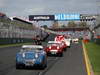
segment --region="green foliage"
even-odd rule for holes
[[[85,22],[80,22],[79,25],[79,27],[87,27],[87,23]]]
[[[78,25],[73,21],[69,21],[68,23],[68,27],[76,27]]]
[[[62,25],[61,28],[66,28],[66,26],[64,25]]]
[[[43,28],[48,28],[48,26],[47,25],[43,25]]]

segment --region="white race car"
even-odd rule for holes
[[[71,43],[71,39],[64,39],[65,42],[68,48],[69,47],[70,49]]]
[[[77,43],[79,42],[79,39],[78,38],[74,38],[73,40],[72,38],[72,42]]]

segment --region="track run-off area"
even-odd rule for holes
[[[45,70],[41,70],[34,68],[30,68],[20,69],[16,69],[16,58],[15,60],[16,56],[15,58],[17,52],[20,50],[21,46],[10,47],[0,48],[0,75],[87,75],[86,68],[86,66],[84,58],[83,48],[81,43],[72,43],[70,48],[66,48],[68,49],[64,52],[64,56],[62,57],[52,56],[47,58],[47,68],[43,69]],[[50,35],[45,42],[43,42],[44,47],[45,45],[48,42],[46,41],[53,40],[54,38],[54,37]]]

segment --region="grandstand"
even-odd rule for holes
[[[32,42],[34,37],[35,39],[38,35],[40,38],[45,38],[47,34],[46,32],[42,31],[34,25],[32,24],[34,23],[31,23],[22,19],[17,17],[13,17],[13,19],[10,19],[10,18],[5,15],[7,14],[1,13],[0,14],[0,44],[6,44],[13,43],[28,42]]]
[[[95,43],[100,44],[100,15],[97,15],[96,21],[94,23],[94,27],[92,31],[93,37],[93,39],[92,39]]]
[[[99,14],[96,20],[96,26],[94,28],[98,36],[99,35],[100,37],[100,16]]]
[[[34,29],[35,29],[32,23],[28,22],[16,17],[13,18],[13,20],[9,19],[5,14],[5,18],[3,15],[3,18],[1,14],[0,21],[0,38],[31,38],[35,37],[33,36],[35,32]]]

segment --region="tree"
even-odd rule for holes
[[[85,22],[80,22],[79,25],[79,27],[87,27],[87,23]]]
[[[52,28],[59,28],[59,26],[58,21],[53,21]]]
[[[65,28],[67,27],[63,24],[62,26],[61,24],[61,28]]]
[[[44,27],[45,29],[49,27],[47,25],[43,25],[43,29]]]
[[[69,21],[68,23],[68,27],[72,27],[72,28],[77,26],[77,24],[73,21]]]

